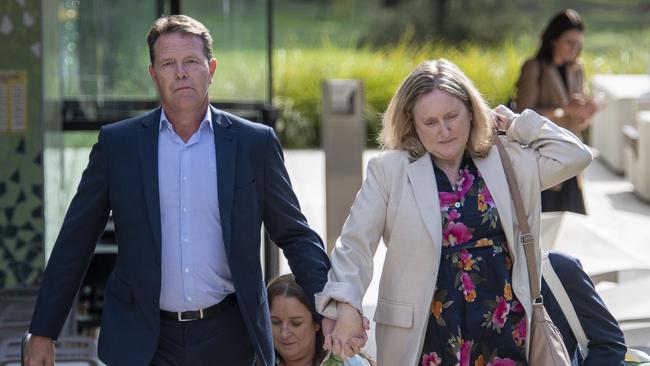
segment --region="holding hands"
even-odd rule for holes
[[[338,302],[337,307],[338,319],[335,320],[327,318],[323,318],[322,326],[324,337],[324,341],[323,348],[331,352],[339,358],[344,361],[348,358],[360,353],[362,347],[367,343],[367,336],[366,331],[369,330],[369,320],[361,315],[359,311],[348,303]]]

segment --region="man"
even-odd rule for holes
[[[28,365],[53,365],[54,345],[110,212],[115,222],[118,256],[115,267],[107,282],[99,343],[99,359],[110,365],[251,365],[256,357],[264,365],[274,365],[271,327],[259,256],[260,233],[262,221],[273,242],[283,249],[297,280],[311,298],[325,284],[329,262],[320,239],[308,226],[290,184],[279,143],[271,128],[255,124],[216,109],[209,104],[208,90],[218,63],[212,56],[211,37],[206,26],[189,17],[178,15],[159,18],[153,25],[148,35],[150,58],[149,73],[158,91],[161,107],[147,114],[103,127],[66,216],[46,269],[30,328],[32,335],[26,351]]]
[[[588,341],[588,356],[583,360],[579,351],[576,338],[562,308],[548,284],[546,278],[543,279],[541,292],[544,300],[544,305],[554,324],[558,327],[566,347],[573,359],[573,364],[586,366],[593,365],[622,365],[627,349],[625,345],[624,336],[615,319],[609,311],[603,301],[597,293],[591,280],[582,268],[580,261],[576,258],[561,252],[552,251],[544,254],[543,261],[549,261],[561,284],[564,288],[576,313]],[[549,276],[545,272],[543,276]]]

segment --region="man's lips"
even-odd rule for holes
[[[175,89],[174,88],[174,92],[185,90],[193,89],[191,87],[187,86],[182,86],[184,87],[179,87]]]

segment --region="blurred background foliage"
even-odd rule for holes
[[[648,55],[650,48],[650,0],[581,0],[577,1],[479,0],[275,0],[274,77],[274,103],[280,108],[279,132],[284,146],[291,148],[313,148],[319,146],[320,82],[329,78],[348,78],[364,80],[368,129],[368,147],[376,146],[374,139],[380,123],[380,116],[401,80],[419,63],[428,59],[444,57],[458,64],[473,81],[492,105],[505,103],[513,94],[521,63],[536,52],[540,34],[552,15],[565,8],[573,8],[581,14],[586,25],[585,42],[582,58],[589,76],[599,73],[647,73],[650,62]]]
[[[284,146],[290,148],[319,148],[320,87],[322,80],[333,78],[361,79],[364,83],[366,100],[365,113],[368,124],[368,147],[374,147],[381,114],[401,80],[418,64],[427,59],[444,57],[458,64],[475,83],[491,104],[505,103],[512,95],[521,64],[536,51],[540,34],[551,16],[564,8],[573,8],[582,15],[586,25],[583,59],[589,77],[598,73],[648,73],[650,42],[650,0],[273,0],[273,102],[279,111],[278,131]],[[145,38],[151,21],[126,21],[130,19],[150,19],[155,12],[154,2],[60,0],[60,23],[63,28],[60,53],[47,59],[62,59],[63,97],[83,100],[87,95],[109,99],[156,98],[156,92],[146,71],[149,62]],[[213,35],[215,56],[220,62],[210,93],[213,100],[268,101],[266,55],[266,0],[184,0],[184,12],[205,23]],[[68,133],[65,145],[84,146],[92,144],[94,138],[82,133]]]

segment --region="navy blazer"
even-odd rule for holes
[[[45,271],[30,328],[32,334],[57,339],[111,210],[114,219],[118,252],[116,264],[106,285],[98,354],[109,365],[148,365],[157,347],[160,328],[159,302],[161,282],[160,254],[161,250],[161,231],[158,183],[158,139],[161,108],[150,113],[102,127],[75,196],[72,200]],[[261,222],[273,241],[282,249],[297,280],[311,300],[324,287],[330,264],[320,237],[309,227],[293,191],[283,160],[282,149],[272,129],[264,125],[250,122],[211,107],[216,150],[219,204],[224,244],[240,310],[258,358],[265,365],[274,365],[274,357],[270,319],[260,260]]]
[[[574,364],[587,366],[612,365],[622,365],[627,348],[626,348],[623,334],[619,327],[617,322],[606,307],[603,301],[597,293],[590,278],[583,270],[579,260],[564,253],[551,251],[548,255],[551,264],[567,293],[574,307],[588,340],[588,357],[580,363],[581,357],[577,351],[577,342],[560,306],[544,280],[542,284],[542,294],[546,310],[554,323],[558,328],[563,338],[566,347],[570,355],[574,356]]]

